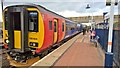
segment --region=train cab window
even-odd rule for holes
[[[54,22],[54,32],[57,32],[57,24],[58,23]]]
[[[62,30],[64,33],[64,23],[62,23]]]
[[[52,30],[52,21],[49,21],[49,29]]]
[[[29,31],[34,32],[38,32],[38,12],[36,11],[30,11],[28,12],[29,14],[28,13],[29,19]]]
[[[7,11],[5,11],[4,16],[5,28],[6,31],[8,29],[7,25],[8,27],[8,22]]]

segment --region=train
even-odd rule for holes
[[[56,13],[51,11],[40,5],[30,4],[23,4],[21,5],[14,5],[6,7],[3,12],[3,42],[4,46],[7,50],[7,58],[12,66],[28,66],[34,63],[39,60],[41,56],[50,50],[52,46],[64,40],[65,39],[70,37],[82,31],[82,24],[77,24],[74,22]]]

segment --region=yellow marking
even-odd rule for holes
[[[55,18],[54,20],[54,23],[56,23],[56,32],[54,32],[54,43],[58,42],[57,41],[57,39],[58,31],[57,33],[58,29],[57,30],[58,26],[58,22]],[[54,26],[54,28],[55,28],[55,27]]]
[[[38,32],[29,32],[28,35],[28,46],[34,48],[41,48],[43,44],[44,40],[44,24],[42,16],[40,12],[37,8],[27,8],[28,11],[37,11],[38,13]],[[29,46],[31,45],[29,43],[31,42],[37,42],[38,43],[38,47]],[[37,40],[29,39],[31,38],[37,38]]]
[[[9,10],[7,9],[5,9],[2,14],[3,21],[2,24],[3,36],[2,40],[4,44],[5,44],[4,40],[7,39],[9,38],[6,36],[8,36],[8,32],[9,31],[5,30],[5,26],[4,15],[5,11]]]
[[[80,41],[81,43],[84,39],[84,35]]]
[[[112,42],[108,42],[108,45],[112,45]]]
[[[14,31],[14,48],[21,49],[21,31]]]

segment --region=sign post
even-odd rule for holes
[[[109,5],[111,5],[110,10],[110,18],[109,29],[108,42],[107,51],[105,55],[105,68],[112,68],[113,62],[113,56],[112,49],[112,45],[113,41],[112,43],[113,34],[113,30],[114,16],[114,10],[115,0],[111,0],[111,4]]]

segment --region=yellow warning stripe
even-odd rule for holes
[[[80,41],[80,42],[84,42],[83,41],[85,37],[84,38],[84,35]]]

